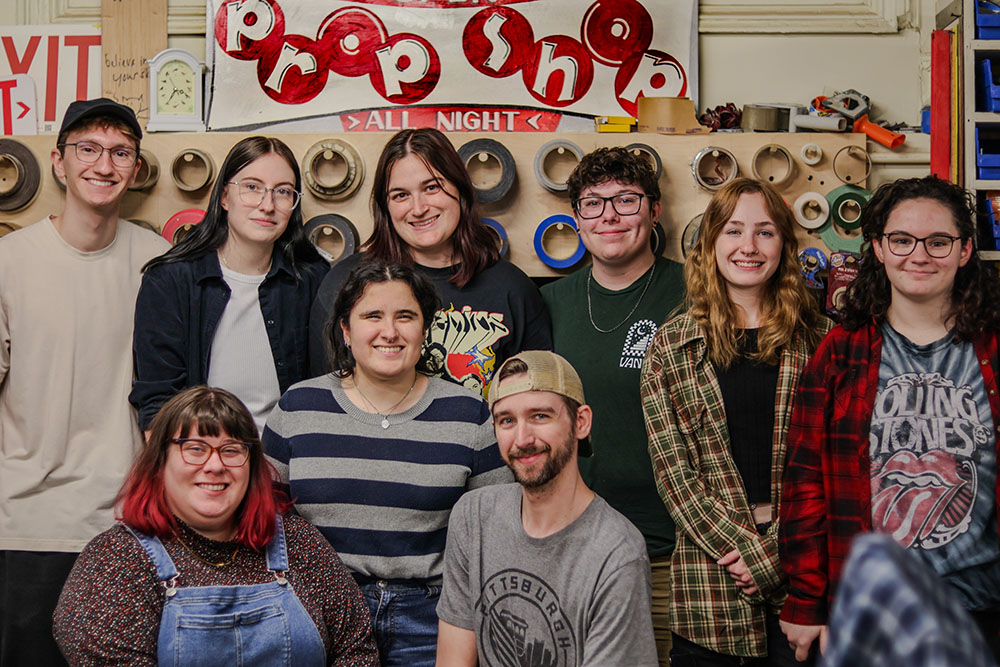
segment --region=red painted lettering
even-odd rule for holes
[[[90,48],[96,47],[100,48],[101,41],[100,35],[86,35],[82,36],[65,36],[65,46],[77,48],[77,73],[76,100],[83,100],[88,98],[88,76]]]
[[[12,37],[8,36],[0,37],[10,68],[12,74],[27,74],[33,60],[41,39],[40,35],[30,37],[28,43],[25,48],[23,57],[19,58]]]

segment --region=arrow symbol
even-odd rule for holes
[[[24,110],[17,117],[17,119],[22,119],[31,109],[23,103],[19,101],[16,103]]]
[[[361,121],[354,117],[347,114],[347,119],[349,124],[347,129],[352,130],[360,125]]]
[[[526,123],[538,131],[539,127],[538,121],[542,114],[539,113],[527,119]]]

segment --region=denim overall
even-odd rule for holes
[[[284,575],[288,568],[286,545],[282,521],[279,515],[276,519],[276,532],[266,551],[267,569],[275,575],[275,581],[258,585],[214,586],[176,588],[177,569],[159,539],[129,529],[143,547],[155,565],[159,579],[166,590],[166,598],[162,613],[158,641],[158,663],[162,666],[232,665],[241,667],[282,665],[289,666],[326,665],[325,647],[314,622],[298,599]]]

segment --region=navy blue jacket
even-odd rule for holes
[[[217,254],[210,252],[194,260],[169,263],[153,267],[144,274],[137,298],[133,342],[133,355],[135,374],[129,400],[137,408],[140,427],[145,431],[161,406],[175,394],[188,387],[205,383],[208,376],[211,348],[216,329],[230,297],[230,290],[223,278]],[[294,383],[310,377],[308,324],[311,305],[319,286],[330,266],[323,260],[300,262],[298,280],[284,256],[276,251],[270,269],[259,289],[259,298],[281,392]]]

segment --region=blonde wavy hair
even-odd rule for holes
[[[739,344],[742,333],[738,308],[729,297],[725,281],[719,273],[715,251],[715,244],[726,223],[730,220],[741,196],[745,194],[761,194],[768,214],[774,223],[783,242],[780,262],[763,295],[761,306],[761,320],[758,336],[758,351],[750,357],[765,364],[778,364],[781,351],[796,335],[803,336],[811,352],[821,339],[817,328],[819,317],[815,301],[808,291],[801,275],[792,213],[782,198],[770,184],[748,178],[737,178],[719,189],[708,204],[701,221],[697,243],[687,257],[684,267],[687,312],[705,330],[709,358],[719,368],[728,368],[739,355]]]

